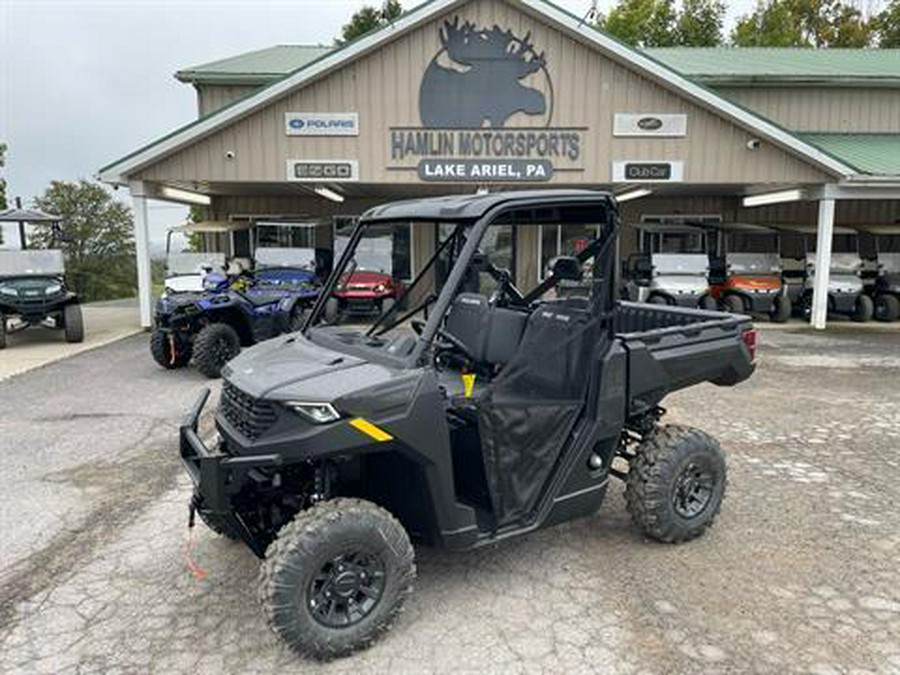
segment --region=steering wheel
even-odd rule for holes
[[[441,351],[451,348],[459,352],[467,358],[474,361],[474,358],[466,345],[455,336],[438,326],[436,331],[436,335],[447,344],[436,344],[436,347]],[[427,323],[423,320],[418,318],[414,318],[409,322],[415,333],[420,337]]]

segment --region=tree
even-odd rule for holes
[[[746,47],[793,47],[806,46],[799,23],[785,0],[774,0],[767,4],[759,3],[755,11],[740,18],[737,22],[732,34],[732,42],[735,46]]]
[[[676,43],[681,46],[702,47],[711,47],[720,45],[723,40],[723,27],[726,9],[725,3],[721,0],[684,0],[675,25]]]
[[[768,0],[759,3],[753,12],[739,19],[732,34],[732,41],[736,46],[795,47],[849,47],[858,48],[870,46],[873,36],[872,25],[864,16],[861,10],[852,3],[839,0]]]
[[[900,48],[900,0],[892,0],[874,19],[872,23],[878,39],[878,46],[882,48]]]
[[[597,27],[615,36],[626,43],[639,47],[662,47],[675,45],[677,41],[675,30],[677,17],[672,0],[621,0],[607,15],[601,15],[597,22]]]
[[[61,216],[60,225],[35,225],[35,232],[28,243],[37,248],[61,248],[65,256],[69,282],[83,300],[90,301],[134,296],[136,289],[136,270],[132,212],[127,206],[113,199],[109,192],[97,183],[82,179],[77,181],[53,181],[42,196],[35,199],[34,204],[37,208]]]
[[[335,40],[337,45],[342,45],[352,41],[361,36],[391,22],[402,14],[402,9],[399,0],[387,0],[381,9],[369,6],[365,6],[353,14],[349,22],[342,27],[341,37]]]

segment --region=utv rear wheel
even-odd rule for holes
[[[723,303],[725,311],[734,314],[741,314],[745,312],[744,300],[740,296],[734,295],[730,295],[725,298]]]
[[[288,322],[288,332],[296,332],[302,329],[304,323],[308,313],[308,309],[298,304],[292,308]]]
[[[784,295],[780,295],[775,298],[773,305],[773,309],[770,315],[771,321],[778,323],[785,323],[790,319],[792,312],[792,307],[790,298]]]
[[[150,347],[153,358],[159,365],[166,369],[175,369],[184,367],[190,362],[192,351],[190,344],[179,340],[175,336],[162,330],[155,330],[151,336]]]
[[[874,313],[876,320],[887,322],[891,322],[900,318],[900,299],[893,295],[882,294],[878,296],[875,302]]]
[[[709,311],[713,311],[717,310],[718,306],[717,302],[712,296],[706,295],[700,299],[699,308],[705,310]]]
[[[326,301],[324,311],[325,320],[329,323],[334,323],[337,321],[339,314],[339,302],[337,298],[332,297]]]
[[[696,538],[711,525],[719,512],[726,484],[726,469],[724,455],[717,441],[702,431],[684,426],[666,425],[653,432],[637,449],[635,458],[631,462],[627,478],[625,495],[628,510],[633,520],[648,536],[665,543],[680,543]]]
[[[415,576],[414,553],[406,531],[391,514],[374,504],[362,500],[341,498],[321,503],[299,514],[283,528],[268,549],[261,568],[259,597],[273,631],[299,654],[319,659],[328,659],[343,656],[368,646],[389,629],[400,613]]]
[[[867,322],[871,320],[874,314],[874,304],[872,298],[866,295],[860,295],[856,301],[855,310],[852,316],[852,320],[858,322]]]
[[[80,305],[76,304],[65,305],[63,312],[63,324],[66,341],[70,343],[81,343],[84,339],[84,334],[83,319]]]
[[[193,356],[195,365],[200,372],[210,378],[216,378],[220,377],[223,366],[240,352],[240,340],[236,331],[229,325],[222,323],[211,323],[204,327],[197,335],[194,341]]]

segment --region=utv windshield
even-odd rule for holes
[[[19,276],[55,276],[64,274],[64,262],[62,250],[0,250],[0,277]]]
[[[225,268],[225,254],[212,252],[206,253],[190,252],[168,254],[166,265],[167,276],[175,276],[201,274],[210,271],[222,272]]]

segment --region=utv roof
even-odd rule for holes
[[[558,204],[567,202],[580,203],[601,202],[611,205],[616,204],[613,195],[607,192],[588,190],[561,189],[557,190],[539,190],[500,192],[483,194],[456,195],[392,202],[372,208],[363,214],[362,219],[370,221],[384,220],[437,221],[473,220],[481,217],[494,208],[501,205],[521,206]]]

